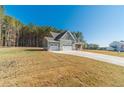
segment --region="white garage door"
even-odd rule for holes
[[[72,50],[72,46],[63,46],[63,51],[71,51]]]
[[[58,46],[51,46],[50,45],[49,50],[54,51],[58,51],[59,50]]]

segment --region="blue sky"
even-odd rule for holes
[[[113,41],[118,40],[124,40],[124,6],[5,6],[6,10],[5,14],[12,16],[16,18],[22,22],[26,24],[31,23],[38,25],[46,25],[53,26],[59,29],[64,29],[72,31],[80,31],[83,33],[84,37],[85,40],[89,43],[95,43],[100,45],[101,46],[106,46]]]

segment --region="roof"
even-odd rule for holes
[[[52,42],[59,42],[53,39],[55,38],[51,37],[45,37],[46,40]]]
[[[72,34],[76,41],[78,41],[78,40],[75,34],[73,32]]]
[[[53,38],[55,38],[61,33],[50,32]]]
[[[124,45],[124,41],[112,41],[114,42],[110,43],[110,46],[112,46],[115,45],[113,46],[118,45]]]
[[[60,33],[50,32],[52,36],[50,37],[45,37],[48,41],[53,42],[57,42],[61,37],[62,39],[62,35],[63,37],[65,33],[69,31],[65,31]],[[74,39],[75,41],[76,39],[74,35],[73,35],[69,32]]]
[[[121,44],[124,44],[124,41],[120,41]]]
[[[59,40],[67,31],[60,33],[55,39],[55,40]]]

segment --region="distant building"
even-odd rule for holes
[[[124,41],[112,41],[114,42],[110,43],[109,48],[108,46],[107,50],[119,51],[123,52],[121,51],[124,51]]]

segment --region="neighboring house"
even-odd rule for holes
[[[71,33],[72,32],[67,31],[60,33],[50,32],[50,36],[49,37],[45,37],[43,41],[43,44],[42,44],[45,49],[52,51],[57,51],[61,50],[64,51],[77,50],[81,50],[82,48],[82,43],[78,41],[80,40],[77,40],[76,36]]]
[[[124,41],[116,41],[112,42],[109,46],[110,46],[109,49],[111,48],[112,50],[117,51],[124,51]]]

